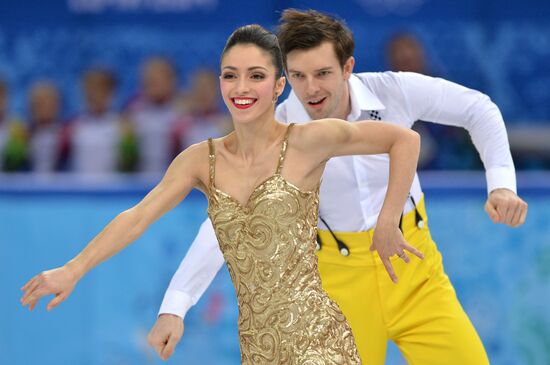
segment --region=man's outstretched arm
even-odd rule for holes
[[[202,223],[198,233],[188,251],[171,280],[160,308],[159,314],[175,314],[183,319],[190,307],[196,304],[211,283],[225,261],[219,247],[211,221],[208,219]]]
[[[166,360],[172,355],[175,347],[181,338],[184,329],[183,320],[190,307],[196,304],[211,283],[225,261],[219,247],[211,221],[207,219],[201,226],[196,237],[179,267],[172,278],[161,305],[158,318],[148,336],[148,341],[162,359]]]

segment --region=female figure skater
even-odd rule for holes
[[[24,286],[23,304],[33,309],[42,296],[54,293],[55,297],[46,307],[50,310],[65,300],[85,273],[135,240],[157,219],[184,199],[192,188],[198,188],[208,196],[208,211],[233,281],[238,299],[241,358],[243,364],[361,364],[351,330],[338,306],[323,291],[318,273],[315,246],[320,178],[327,160],[339,155],[390,153],[390,181],[373,240],[373,246],[383,259],[395,255],[406,257],[404,249],[422,258],[421,253],[406,243],[398,227],[400,215],[414,176],[419,150],[419,137],[415,132],[392,125],[369,121],[351,124],[340,120],[328,119],[295,126],[280,123],[274,119],[275,102],[285,86],[281,53],[275,36],[258,25],[249,25],[237,29],[228,39],[221,58],[221,92],[234,122],[234,131],[223,138],[207,141],[191,146],[175,158],[162,180],[140,203],[119,215],[73,259],[63,266],[37,275]]]

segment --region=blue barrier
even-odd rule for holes
[[[131,183],[130,179],[118,183],[79,187],[67,178],[65,189],[61,183],[29,183],[26,188],[19,182],[17,187],[0,178],[0,351],[0,364],[78,364],[87,365],[120,364],[162,364],[146,343],[146,334],[154,322],[164,289],[205,216],[206,204],[200,193],[195,193],[156,223],[128,249],[94,270],[80,282],[68,301],[48,314],[43,303],[31,314],[19,305],[20,286],[39,271],[61,265],[81,249],[111,218],[140,199],[152,180]],[[443,254],[445,266],[460,299],[475,325],[488,351],[492,365],[541,365],[550,363],[550,316],[546,308],[550,298],[550,189],[548,174],[540,174],[519,177],[520,191],[530,206],[528,220],[522,228],[514,229],[492,224],[483,210],[485,195],[482,175],[422,175],[433,236]],[[186,319],[184,337],[169,364],[239,364],[239,352],[236,326],[237,312],[233,288],[225,267],[198,305],[193,308]],[[402,363],[394,349],[388,359],[388,364]]]

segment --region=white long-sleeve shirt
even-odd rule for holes
[[[384,72],[353,74],[349,81],[351,112],[346,119],[351,122],[371,118],[371,111],[377,111],[382,120],[409,128],[418,120],[463,127],[468,131],[485,167],[488,193],[497,188],[507,188],[516,192],[515,172],[503,119],[498,107],[485,95],[479,92],[442,79],[411,73]],[[320,214],[334,232],[355,232],[369,230],[375,226],[386,193],[389,175],[389,156],[385,154],[336,157],[329,160],[324,171],[320,195]],[[197,302],[224,263],[211,222],[207,219],[202,225],[196,238],[172,279],[161,306],[159,313],[169,313],[184,317],[189,308]],[[283,122],[305,123],[311,119],[295,94],[291,92],[288,98],[277,107],[276,118]],[[422,193],[418,177],[414,177],[411,194],[418,203]],[[409,199],[404,208],[405,213],[414,208]],[[325,226],[319,221],[319,226],[322,230]]]

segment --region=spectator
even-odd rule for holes
[[[9,99],[7,83],[0,79],[0,170],[9,172],[18,171],[22,171],[28,168],[28,150],[26,129],[22,123],[9,116],[8,109],[8,99]]]
[[[172,136],[180,111],[177,105],[177,75],[174,67],[167,59],[156,57],[148,60],[143,66],[141,75],[142,91],[136,100],[129,106],[127,115],[136,132],[140,157],[139,170],[148,173],[162,173],[167,167],[173,157],[174,146]]]
[[[466,129],[419,121],[423,123],[415,123],[413,129],[422,135],[422,146],[418,165],[420,169],[483,169],[482,164],[478,154],[472,144],[468,133]],[[436,76],[427,59],[424,47],[418,39],[410,33],[404,32],[392,36],[386,47],[387,62],[392,71],[414,72],[430,76]]]
[[[5,144],[8,136],[7,117],[7,86],[4,81],[0,80],[0,151],[4,151]],[[3,157],[0,161],[0,164],[2,160],[3,162]]]
[[[206,69],[202,69],[193,73],[191,85],[189,92],[184,101],[185,105],[185,112],[180,120],[176,131],[178,151],[184,149],[190,145],[207,139],[211,137],[216,138],[225,135],[232,129],[231,120],[226,112],[220,106],[220,101],[218,75],[212,70]]]
[[[120,154],[121,150],[122,130],[121,120],[118,114],[112,111],[112,103],[116,87],[116,78],[110,71],[99,69],[91,69],[83,76],[81,84],[86,106],[86,110],[75,118],[65,129],[63,141],[64,158],[68,159],[70,169],[75,172],[90,174],[102,174],[115,172],[120,165],[128,166],[128,161],[122,163]]]
[[[30,116],[29,120],[30,130],[30,158],[33,171],[43,173],[50,173],[55,171],[59,168],[60,148],[61,147],[60,140],[61,125],[60,120],[60,94],[57,86],[50,82],[44,81],[39,81],[32,86],[29,95],[29,106]]]
[[[393,36],[388,43],[386,51],[390,69],[394,71],[416,72],[421,74],[430,75],[429,68],[426,63],[426,58],[424,49],[419,40],[409,33],[400,33]]]

